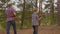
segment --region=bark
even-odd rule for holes
[[[58,0],[57,6],[58,10],[57,8],[58,12],[57,21],[57,23],[60,27],[60,0]]]

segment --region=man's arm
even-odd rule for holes
[[[13,12],[15,20],[16,18],[17,20],[16,12]]]
[[[16,17],[16,13],[14,9],[12,9],[13,16]]]
[[[14,16],[15,18],[16,16],[16,12],[13,12]]]

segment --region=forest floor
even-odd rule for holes
[[[56,26],[55,25],[51,26],[43,26],[39,27],[39,29],[38,34],[60,34],[60,26]],[[17,30],[17,34],[33,34],[33,28],[29,28],[27,29]],[[0,34],[6,34],[6,30],[0,30]],[[13,34],[13,30],[12,31],[11,29],[10,34]]]

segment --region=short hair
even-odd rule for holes
[[[35,7],[34,12],[37,12],[38,10],[38,8],[36,8]]]
[[[8,4],[8,7],[12,6],[14,4]]]

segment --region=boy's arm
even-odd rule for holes
[[[42,14],[38,15],[38,20],[41,20],[42,19],[42,15],[40,15]]]

